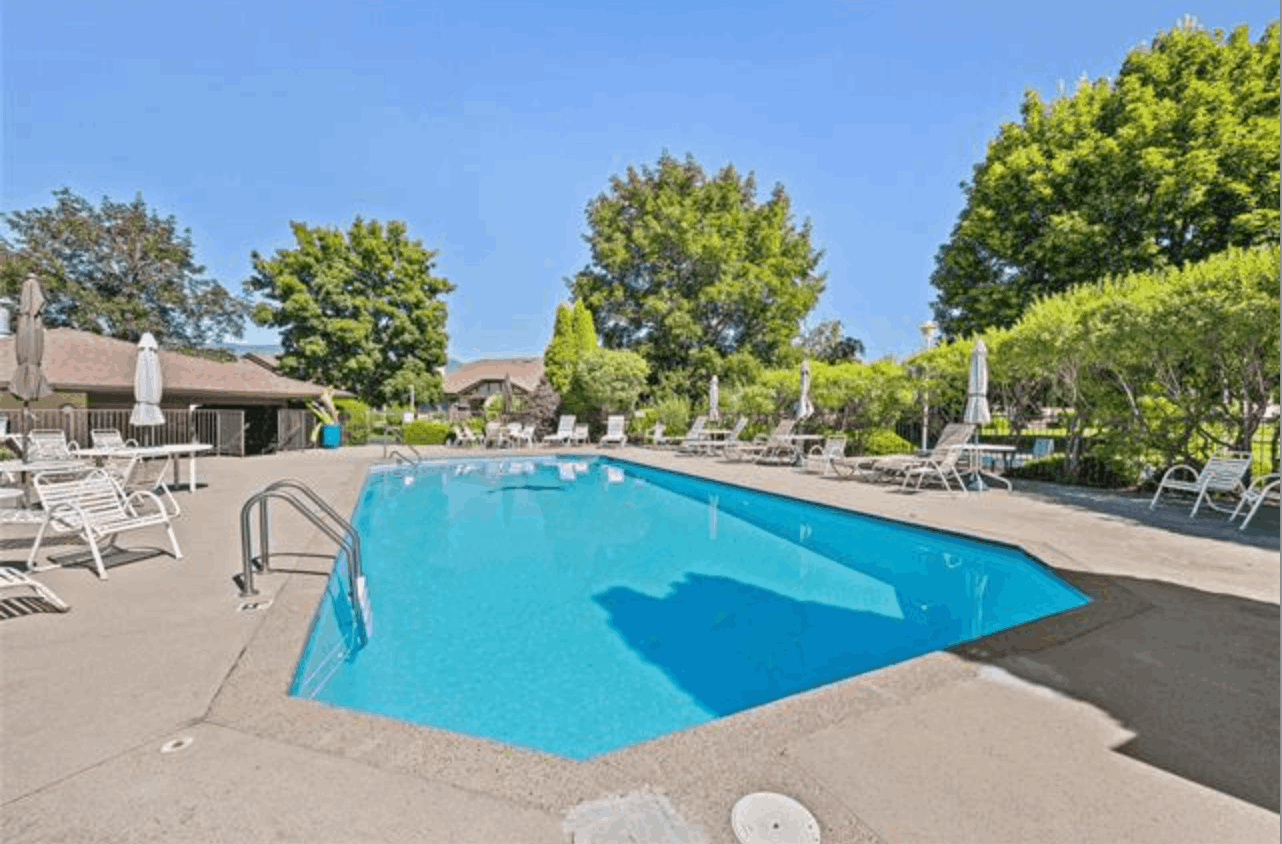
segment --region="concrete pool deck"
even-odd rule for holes
[[[1261,842],[1278,840],[1279,562],[1277,512],[1265,508],[1246,532],[1223,531],[1217,521],[1164,525],[1178,507],[1145,514],[1125,497],[1067,501],[1035,486],[962,497],[936,490],[912,493],[851,481],[631,448],[613,452],[626,459],[916,523],[1021,545],[1096,599],[1090,606],[766,705],[581,763],[288,697],[286,692],[332,560],[332,546],[296,516],[273,510],[274,547],[313,555],[279,555],[257,582],[267,609],[238,613],[239,509],[250,494],[282,476],[300,478],[348,514],[367,466],[383,455],[379,446],[201,462],[206,488],[177,494],[185,512],[175,525],[185,559],[162,555],[112,568],[107,583],[82,566],[37,574],[74,608],[59,615],[26,598],[0,601],[0,841],[569,842],[562,820],[580,803],[643,790],[660,794],[711,844],[733,844],[729,813],[737,798],[752,791],[778,791],[803,802],[818,819],[825,842],[1109,842]],[[6,527],[0,564],[20,565],[35,531]],[[163,530],[122,536],[124,547],[166,547]],[[181,737],[193,741],[172,753],[160,748]]]

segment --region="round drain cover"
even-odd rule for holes
[[[820,835],[818,825],[812,814],[798,802],[781,794],[763,792],[745,795],[735,805],[732,811],[732,822],[733,830],[740,844],[820,844]]]

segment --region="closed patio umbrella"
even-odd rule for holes
[[[504,413],[509,416],[513,411],[513,406],[514,402],[513,395],[513,388],[510,373],[507,373],[502,384],[502,394],[504,406]]]
[[[811,377],[808,359],[803,361],[800,372],[800,394],[797,406],[796,421],[801,421],[814,414],[814,407],[808,396]]]
[[[718,377],[714,374],[711,378],[709,389],[709,408],[708,419],[712,421],[720,421],[719,406],[719,392]]]
[[[967,423],[981,425],[989,423],[991,418],[987,396],[988,382],[987,351],[983,339],[977,339],[970,358],[967,398],[963,419]]]
[[[165,423],[165,418],[159,407],[163,389],[157,343],[152,334],[148,331],[140,338],[136,362],[134,383],[135,403],[130,418],[130,424],[134,426],[157,426]]]
[[[21,292],[15,340],[15,357],[17,366],[9,386],[9,392],[23,402],[23,460],[29,461],[28,436],[30,427],[27,420],[29,402],[40,399],[51,394],[53,390],[41,369],[43,353],[43,327],[42,312],[45,302],[42,290],[37,279],[33,275],[24,281]]]

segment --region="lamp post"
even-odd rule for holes
[[[921,448],[924,452],[927,448],[927,443],[929,412],[929,397],[928,392],[923,384],[923,416],[921,438]],[[919,325],[919,329],[923,337],[924,349],[929,350],[937,324],[929,320]],[[925,368],[923,365],[922,370],[924,375]]]

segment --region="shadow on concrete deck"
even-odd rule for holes
[[[1240,530],[1242,515],[1230,523],[1227,514],[1203,506],[1195,518],[1189,516],[1192,506],[1191,497],[1166,494],[1155,508],[1150,509],[1151,495],[1018,479],[1013,481],[1016,493],[1044,501],[1111,515],[1142,524],[1192,536],[1230,541],[1256,547],[1277,549],[1281,547],[1279,531],[1279,510],[1263,505],[1245,530]]]
[[[1093,597],[1093,604],[1011,629],[952,649],[963,658],[994,665],[1024,680],[1089,703],[1111,714],[1136,736],[1114,750],[1132,758],[1274,812],[1279,812],[1279,606],[1157,581],[1056,570],[1058,575]]]

